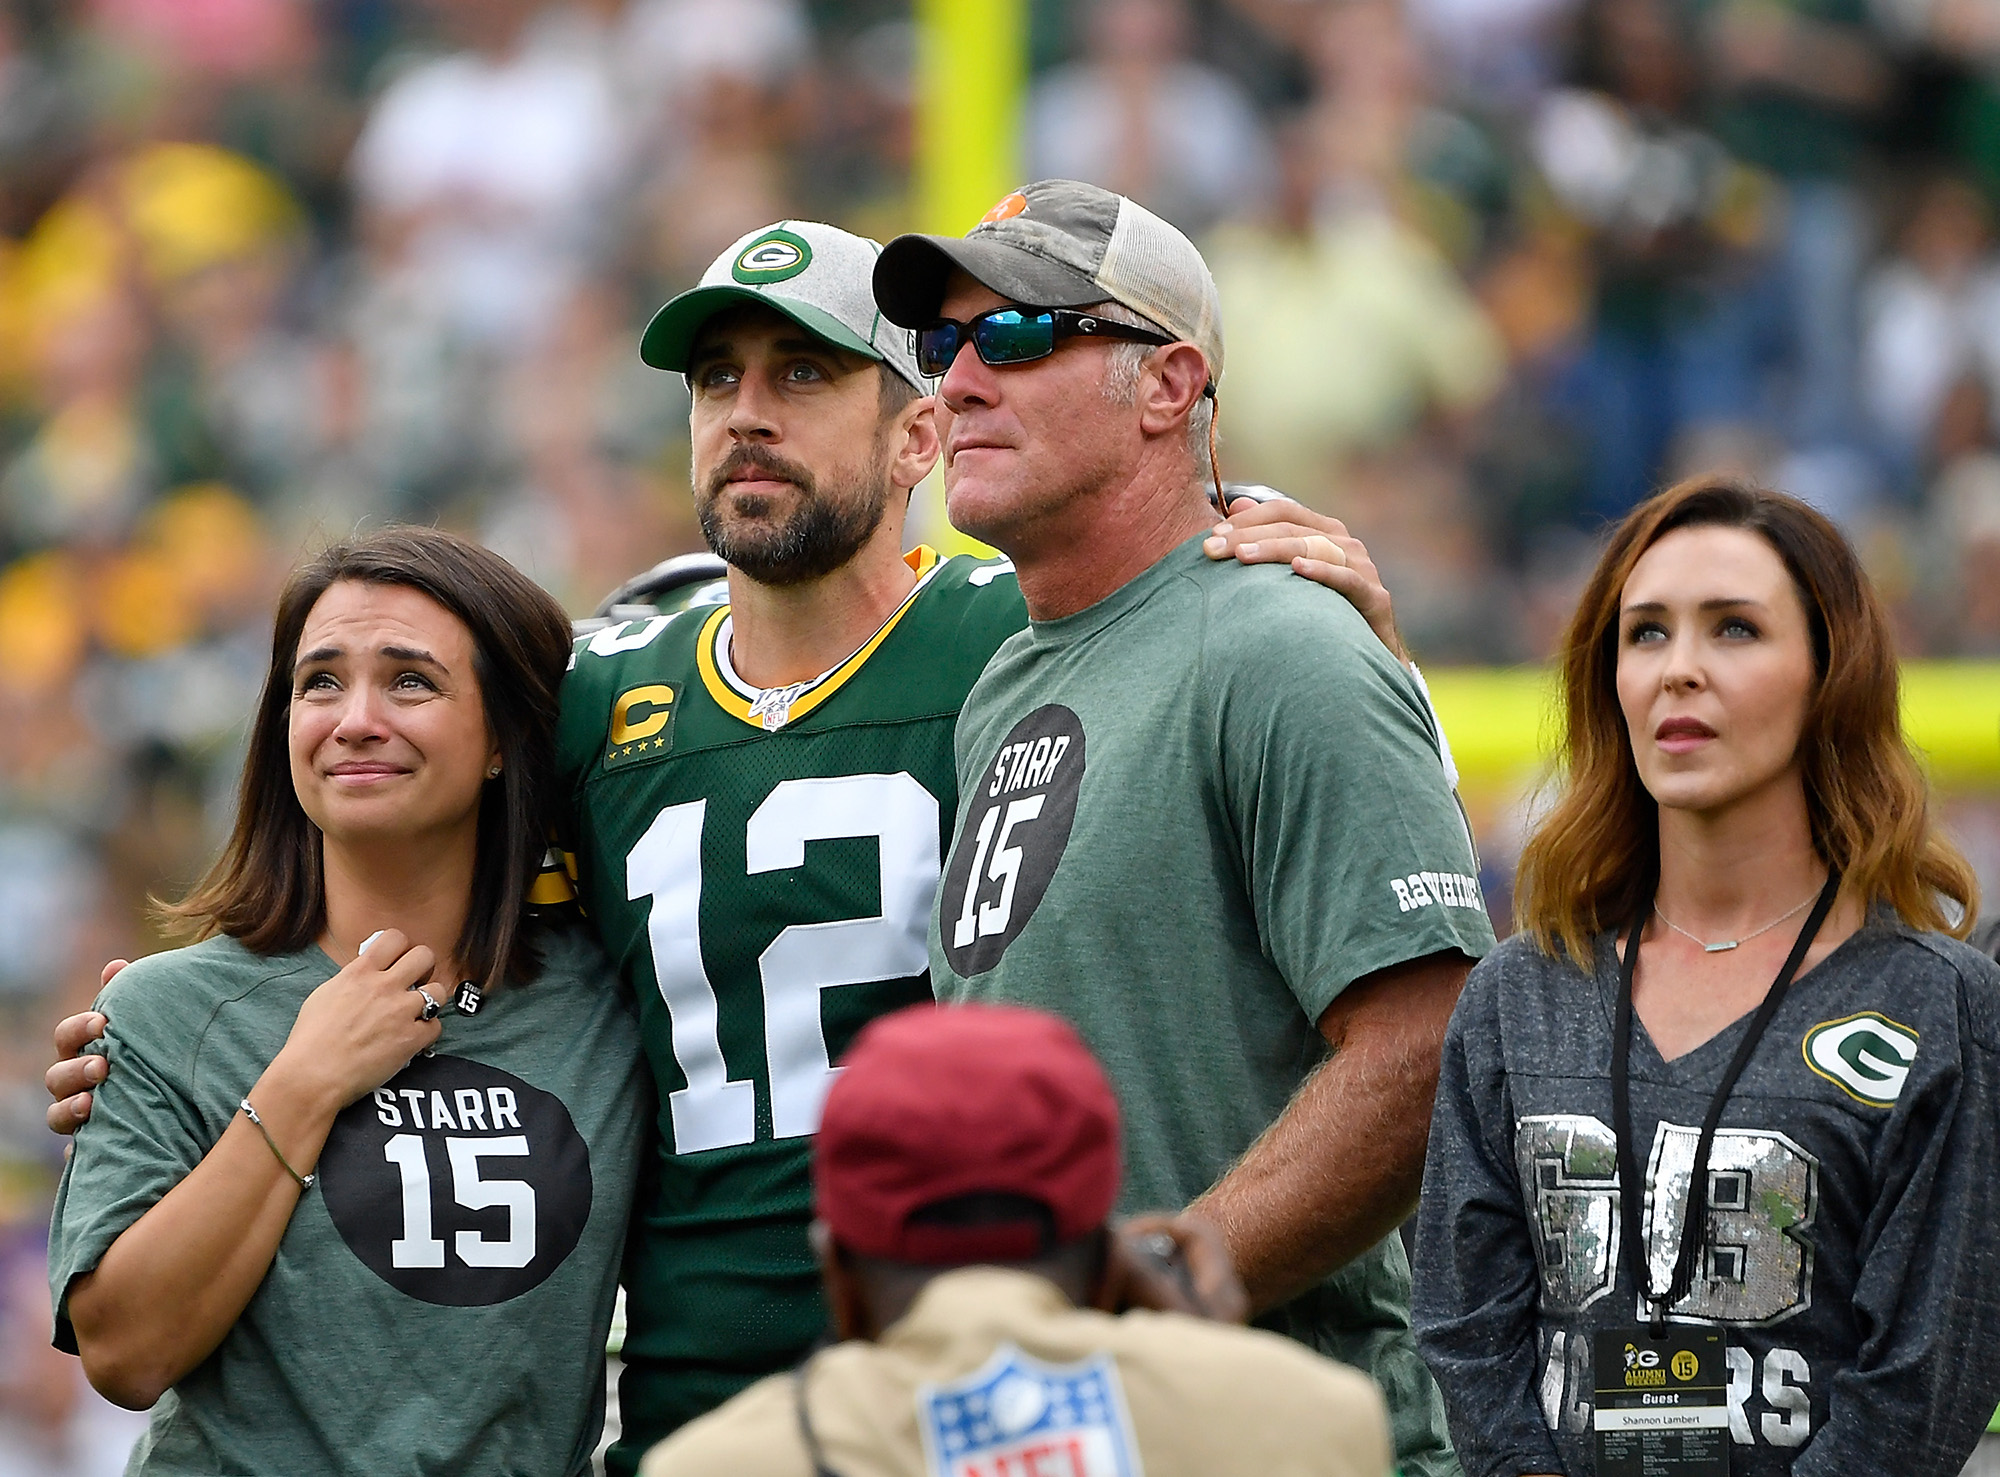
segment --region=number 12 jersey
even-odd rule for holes
[[[662,1434],[756,1378],[798,1360],[826,1325],[805,1227],[811,1215],[810,1140],[838,1059],[862,1024],[892,1009],[931,998],[926,940],[948,828],[957,808],[952,738],[959,707],[995,648],[1027,621],[1010,565],[918,550],[908,556],[918,585],[874,637],[848,660],[811,683],[765,691],[741,681],[730,664],[730,609],[717,604],[626,623],[580,641],[564,691],[560,764],[571,807],[570,851],[580,898],[635,1000],[659,1102],[655,1148],[627,1252],[628,1325],[626,1430]]]

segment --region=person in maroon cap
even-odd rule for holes
[[[1120,1114],[1103,1070],[1068,1025],[1035,1010],[979,1006],[910,1008],[874,1022],[859,1036],[827,1098],[814,1154],[815,1246],[840,1343],[753,1387],[653,1449],[641,1477],[831,1477],[861,1473],[980,1477],[1150,1477],[1303,1474],[1380,1477],[1391,1469],[1386,1409],[1370,1381],[1281,1337],[1190,1315],[1240,1319],[1248,1306],[1216,1232],[1197,1216],[1171,1222],[1187,1273],[1178,1283],[1138,1248],[1143,1237],[1167,1234],[1164,1219],[1107,1224],[1120,1181]]]

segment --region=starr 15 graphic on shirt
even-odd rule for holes
[[[941,1477],[1141,1477],[1131,1423],[1116,1364],[1108,1353],[1073,1364],[1055,1365],[1036,1360],[1011,1342],[1002,1344],[982,1367],[955,1381],[921,1387],[916,1398],[928,1474]]]
[[[567,1259],[580,1240],[593,1199],[589,1151],[561,1100],[514,1075],[469,1058],[442,1055],[419,1058],[390,1081],[339,1114],[319,1162],[320,1183],[333,1225],[357,1257],[384,1281],[409,1296],[434,1304],[471,1307],[507,1301],[540,1284]]]
[[[1068,846],[1086,766],[1085,736],[1077,713],[1060,704],[1048,704],[1027,715],[1009,731],[971,800],[943,885],[945,950],[954,968],[969,977],[990,970],[1025,927],[1046,893]]]

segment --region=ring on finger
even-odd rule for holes
[[[444,1004],[432,996],[419,985],[411,985],[409,988],[419,994],[424,1002],[421,1011],[419,1019],[426,1022],[436,1019],[444,1010]]]

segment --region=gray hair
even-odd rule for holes
[[[1135,395],[1142,364],[1159,346],[1123,341],[1110,343],[1103,389],[1107,399],[1116,404],[1130,404]],[[1205,395],[1198,399],[1189,414],[1186,443],[1200,479],[1207,481],[1215,475],[1210,453],[1210,432],[1214,422],[1215,400]],[[1092,305],[1087,311],[1100,318],[1165,334],[1169,332],[1159,324],[1114,300]]]

